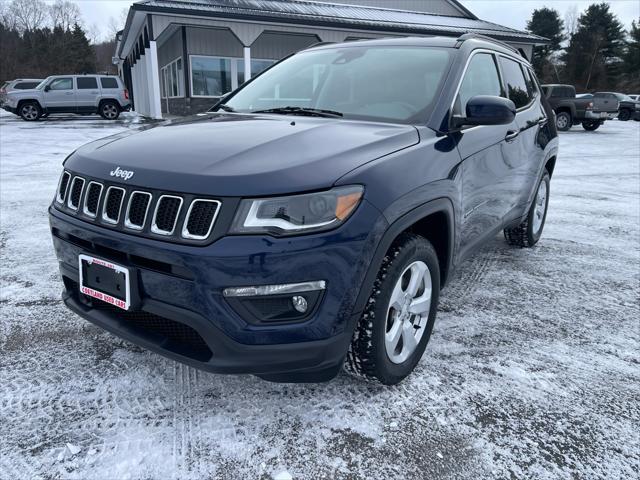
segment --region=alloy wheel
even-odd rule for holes
[[[38,112],[35,106],[29,104],[22,107],[21,111],[23,118],[27,119],[28,120],[36,120],[38,117]]]
[[[106,118],[111,119],[115,119],[117,116],[117,108],[112,104],[107,104],[103,106],[103,113]]]
[[[547,205],[547,192],[548,194],[547,182],[543,180],[540,184],[536,197],[534,210],[533,221],[533,230],[534,234],[538,234],[542,226],[543,221],[545,216]]]
[[[406,268],[396,283],[392,292],[387,312],[385,331],[385,346],[386,352],[391,362],[398,364],[405,362],[417,348],[424,333],[428,320],[431,306],[432,292],[432,286],[431,275],[428,267],[423,261],[416,261]]]

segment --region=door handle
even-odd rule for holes
[[[66,92],[65,95],[72,95],[75,93],[71,92]]]
[[[505,137],[506,142],[510,142],[514,140],[519,136],[520,132],[519,131],[515,131],[512,130],[508,131]]]

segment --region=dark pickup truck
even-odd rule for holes
[[[548,100],[556,115],[556,125],[558,130],[563,131],[569,130],[572,126],[580,123],[586,131],[593,131],[597,129],[603,124],[605,120],[615,118],[618,112],[618,106],[617,102],[605,102],[601,99],[597,98],[576,98],[575,86],[567,85],[550,84],[541,86],[545,96]]]
[[[633,99],[631,96],[614,92],[599,92],[594,94],[594,98],[603,97],[614,103],[617,103],[618,107],[618,120],[623,121],[633,120],[640,121],[640,101]]]

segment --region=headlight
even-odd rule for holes
[[[231,228],[231,233],[266,233],[278,236],[290,235],[328,230],[341,224],[349,217],[359,204],[364,190],[362,186],[348,186],[335,188],[329,191],[291,196],[260,199],[248,199],[241,202]]]

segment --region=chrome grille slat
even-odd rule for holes
[[[183,201],[182,197],[171,195],[161,195],[156,204],[151,229],[153,233],[166,236],[172,235],[175,230],[179,216]],[[170,224],[172,228],[168,228]],[[160,220],[160,225],[157,224]]]
[[[196,199],[191,202],[184,221],[182,231],[182,237],[194,240],[204,240],[210,235],[221,207],[221,202],[216,200],[200,199]],[[215,209],[211,210],[212,206]]]
[[[56,196],[56,201],[61,204],[64,203],[69,185],[69,182],[71,178],[71,173],[64,171],[60,179]]]
[[[75,211],[79,208],[82,195],[84,189],[85,181],[83,177],[75,176],[72,181],[70,186],[69,191],[67,202],[67,207]]]
[[[99,206],[102,195],[103,189],[103,185],[100,183],[95,181],[91,181],[87,187],[83,204],[83,213],[88,216],[94,218],[97,216]]]
[[[151,204],[152,196],[149,192],[133,191],[130,195],[125,216],[124,224],[126,228],[137,230],[142,230],[145,226],[149,208]],[[140,210],[143,210],[142,218],[140,222]],[[135,210],[132,212],[132,207]],[[132,220],[132,213],[134,217]]]
[[[107,223],[114,225],[118,224],[121,214],[122,206],[126,193],[125,189],[120,187],[110,186],[107,190],[103,204],[102,213],[102,220]],[[112,215],[113,212],[109,213],[109,210],[117,210],[117,217]],[[118,201],[118,196],[120,197]]]

